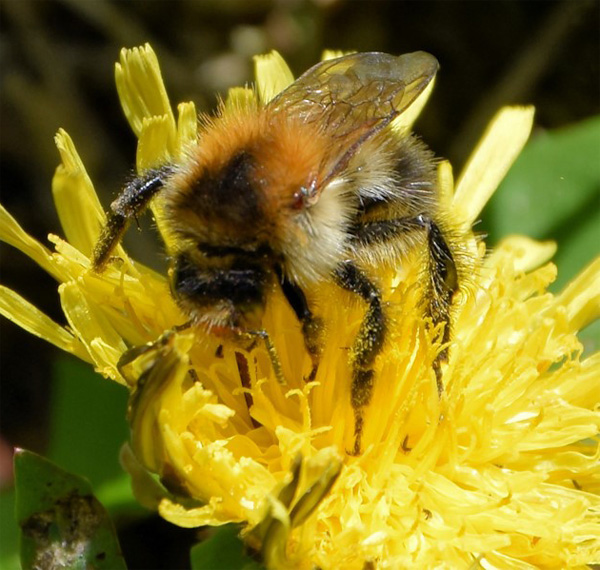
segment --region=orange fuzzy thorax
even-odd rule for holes
[[[242,153],[249,155],[251,165],[250,172],[245,174],[250,184],[245,191],[254,192],[261,218],[249,220],[250,225],[238,231],[257,231],[273,240],[283,239],[283,235],[290,231],[289,219],[299,213],[303,206],[301,188],[318,188],[321,166],[327,150],[325,137],[314,124],[303,124],[300,119],[269,112],[268,108],[254,108],[244,109],[224,109],[221,116],[204,120],[197,146],[190,150],[185,166],[176,176],[177,180],[173,185],[179,195],[178,201],[186,202],[186,197],[194,193],[197,182],[204,178],[220,178],[230,167],[232,159]],[[188,221],[196,227],[204,223],[202,216],[211,214],[186,211],[178,214],[192,218]],[[222,227],[216,231],[230,232],[239,230],[231,227],[226,219],[219,220],[217,216],[211,215],[209,224],[213,227],[222,222]],[[226,204],[233,216],[238,206],[241,219],[243,201],[234,200]]]

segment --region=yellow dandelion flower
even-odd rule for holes
[[[278,382],[265,347],[258,345],[249,352],[197,329],[173,330],[186,319],[172,299],[166,277],[128,258],[120,246],[114,253],[121,260],[100,273],[90,271],[90,255],[106,218],[71,139],[63,130],[55,137],[62,161],[53,180],[54,197],[66,238],[51,236],[52,251],[30,237],[4,209],[0,209],[0,238],[21,250],[55,278],[69,328],[60,327],[11,290],[1,288],[0,311],[27,330],[93,364],[98,372],[130,388],[131,443],[121,453],[139,500],[176,525],[191,527],[239,522],[247,544],[261,551],[268,568],[467,568],[478,564],[486,568],[581,567],[600,560],[599,432],[600,354],[584,358],[576,333],[600,313],[600,259],[595,261],[558,296],[546,292],[557,271],[549,261],[555,246],[516,236],[505,239],[490,256],[469,229],[523,146],[532,127],[532,108],[505,108],[495,118],[455,186],[449,164],[438,167],[442,201],[464,236],[464,249],[472,263],[470,284],[455,302],[450,356],[444,371],[445,392],[439,397],[431,364],[438,349],[432,332],[424,325],[416,283],[419,272],[419,257],[404,262],[401,274],[386,267],[379,276],[391,314],[390,336],[375,365],[376,381],[372,398],[364,413],[363,453],[351,456],[355,416],[350,403],[349,351],[364,312],[348,301],[346,294],[325,283],[314,292],[327,327],[326,344],[315,380],[304,381],[311,368],[298,321],[280,293],[273,293],[262,322],[278,351],[286,384]],[[116,75],[119,94],[128,120],[139,139],[136,165],[140,171],[175,160],[196,136],[196,113],[191,103],[179,105],[177,119],[170,106],[154,52],[147,46],[122,52]],[[293,79],[281,57],[273,53],[257,60],[257,92],[242,87],[232,90],[225,104],[241,108],[270,100]],[[174,244],[161,222],[161,205],[158,199],[152,206],[168,249]],[[411,126],[413,113],[394,124],[396,133]]]

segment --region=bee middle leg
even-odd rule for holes
[[[355,238],[359,247],[381,244],[397,239],[424,232],[427,246],[427,268],[422,277],[424,284],[422,297],[425,316],[429,317],[434,327],[443,323],[443,330],[440,341],[444,347],[432,363],[440,396],[444,390],[441,364],[448,359],[448,344],[451,333],[451,319],[450,314],[453,296],[459,290],[458,274],[453,254],[442,229],[428,214],[419,214],[411,217],[362,222],[355,230]]]
[[[357,266],[349,260],[340,264],[334,271],[334,278],[339,286],[360,296],[367,304],[367,310],[352,349],[352,365],[351,402],[354,412],[355,425],[354,430],[355,440],[352,455],[360,455],[364,425],[364,408],[370,403],[374,384],[374,373],[373,366],[375,358],[382,351],[387,327],[386,318],[379,290]]]

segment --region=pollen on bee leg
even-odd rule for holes
[[[371,369],[368,370],[356,369],[353,375],[351,390],[351,402],[354,413],[354,446],[350,454],[356,456],[361,455],[362,438],[364,427],[364,409],[370,403],[373,391],[374,381],[374,371]]]
[[[352,450],[347,450],[348,454],[356,457],[361,455],[362,451],[362,439],[364,424],[364,416],[362,408],[355,408],[354,411],[354,445]]]
[[[302,324],[302,330],[305,341],[305,346],[308,352],[312,362],[312,367],[310,373],[305,379],[306,382],[311,382],[315,379],[318,369],[323,350],[323,323],[322,319],[312,316],[311,318],[305,320]]]

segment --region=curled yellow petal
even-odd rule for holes
[[[160,411],[160,404],[161,400],[170,387],[181,383],[187,372],[188,358],[186,353],[189,348],[189,337],[174,336],[161,339],[154,345],[149,345],[149,350],[143,357],[145,370],[139,370],[135,376],[136,380],[130,404],[129,421],[132,428],[132,446],[136,455],[145,467],[155,472],[160,472],[164,463],[168,458],[163,437],[158,437],[162,430],[156,421]]]
[[[527,272],[540,266],[550,260],[555,254],[557,247],[555,242],[550,241],[540,242],[532,239],[526,236],[515,235],[503,238],[496,250],[503,253],[509,251],[514,261],[514,269],[518,272]]]
[[[196,528],[204,526],[215,526],[239,521],[223,515],[220,519],[215,513],[221,512],[219,498],[215,497],[210,499],[209,503],[205,506],[193,507],[187,507],[171,499],[165,498],[160,502],[158,509],[159,514],[166,520],[183,528]]]
[[[132,491],[136,499],[141,505],[150,510],[157,510],[161,501],[167,494],[166,490],[158,483],[152,475],[140,462],[132,450],[129,444],[124,444],[121,449],[119,457],[121,465],[127,472],[131,478]]]

